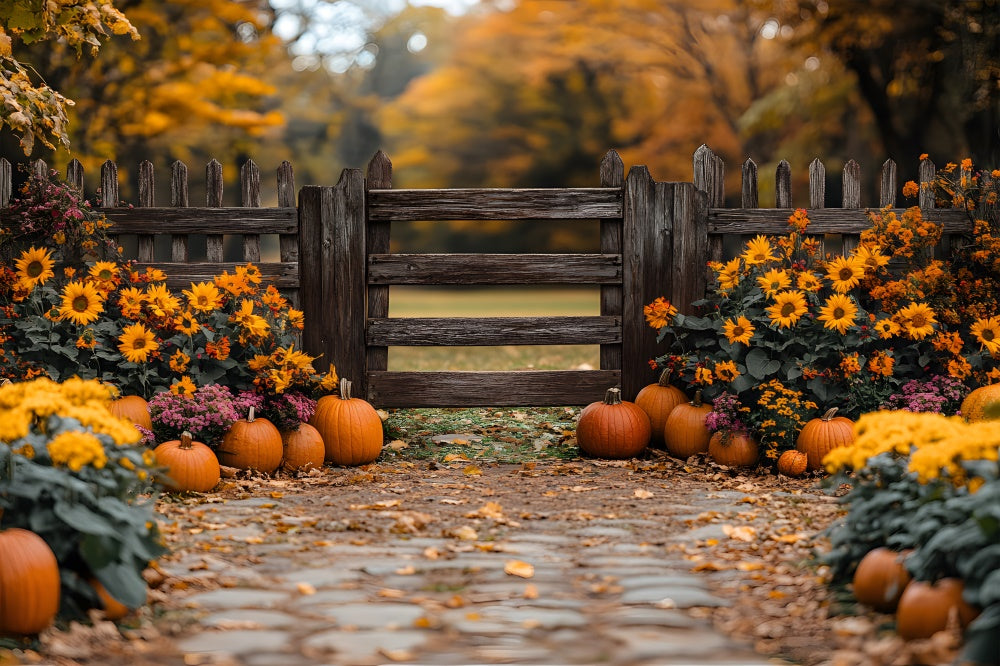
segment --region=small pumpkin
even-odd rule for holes
[[[644,451],[650,442],[651,434],[650,420],[646,412],[633,402],[622,401],[620,388],[612,387],[607,390],[603,400],[591,403],[581,411],[577,427],[576,435],[578,446],[584,453],[595,457],[621,459],[635,457]]]
[[[351,396],[351,382],[345,378],[341,378],[338,395],[323,396],[318,400],[315,412],[309,422],[321,434],[325,448],[325,461],[338,465],[360,465],[373,462],[381,452],[384,437],[381,419],[375,409],[366,401]]]
[[[929,638],[934,634],[947,628],[949,616],[953,608],[957,609],[958,620],[961,627],[965,627],[980,613],[977,609],[964,601],[962,597],[964,586],[961,580],[956,578],[944,578],[932,583],[925,581],[911,581],[900,597],[897,608],[896,623],[897,633],[906,640]]]
[[[140,396],[132,395],[127,395],[114,400],[109,405],[109,410],[114,416],[131,421],[134,424],[142,427],[148,430],[152,431],[152,423],[147,401]]]
[[[666,421],[670,413],[677,405],[687,402],[687,397],[683,391],[670,383],[671,371],[666,368],[661,374],[657,383],[647,385],[639,391],[634,401],[649,417],[651,425],[651,444],[660,447],[664,446],[664,430]]]
[[[277,428],[266,418],[256,418],[254,407],[250,406],[247,419],[241,419],[234,423],[226,433],[218,450],[218,460],[221,465],[243,469],[255,470],[264,473],[273,473],[281,463],[283,452],[281,435]]]
[[[802,475],[806,472],[808,465],[808,456],[803,452],[796,450],[787,450],[780,455],[777,462],[777,468],[779,473],[792,477],[798,477]]]
[[[710,403],[702,403],[700,389],[695,394],[691,401],[679,404],[671,412],[664,425],[664,440],[667,451],[674,456],[685,459],[695,454],[707,452],[712,435],[705,424],[705,418],[712,409]]]
[[[903,563],[910,551],[896,552],[884,547],[879,547],[870,551],[862,558],[857,567],[853,579],[853,587],[855,598],[860,602],[882,612],[890,613],[894,611],[905,589],[912,579]]]
[[[758,443],[746,433],[729,431],[719,431],[712,434],[709,442],[708,451],[710,457],[719,464],[734,467],[751,467],[756,464],[759,454]]]
[[[51,624],[59,609],[60,595],[60,580],[58,563],[55,555],[43,538],[33,532],[19,528],[10,528],[0,532],[0,634],[37,634]]]
[[[159,464],[167,468],[166,477],[160,480],[170,490],[179,491],[208,492],[220,482],[220,464],[215,452],[204,443],[193,441],[191,433],[186,431],[181,434],[180,439],[166,441],[158,445],[153,452]]]
[[[850,445],[854,440],[854,422],[845,417],[835,415],[839,408],[834,407],[830,409],[820,417],[812,419],[804,425],[797,438],[796,449],[807,454],[807,466],[810,471],[823,469],[822,459],[834,448]]]
[[[112,621],[116,621],[125,617],[129,612],[129,608],[111,596],[103,585],[97,579],[91,579],[88,581],[94,589],[101,602],[105,619]]]
[[[319,468],[323,466],[325,457],[325,450],[324,441],[318,430],[307,423],[301,423],[296,430],[282,431],[283,455],[282,468],[289,471],[295,471],[301,469]]]
[[[961,405],[960,410],[963,418],[968,421],[980,421],[987,418],[985,413],[986,407],[992,403],[1000,402],[1000,384],[992,384],[977,388],[972,391],[966,396]]]

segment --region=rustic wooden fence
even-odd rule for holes
[[[393,190],[391,161],[378,152],[365,171],[345,168],[335,186],[305,186],[299,191],[297,208],[292,167],[286,161],[277,170],[278,207],[260,208],[260,173],[252,160],[241,166],[241,207],[222,207],[222,166],[214,159],[206,166],[206,206],[189,206],[186,166],[178,161],[171,167],[171,206],[155,206],[153,168],[148,161],[138,166],[138,206],[125,208],[118,202],[118,170],[112,161],[102,165],[98,200],[117,234],[137,234],[137,261],[166,270],[171,287],[183,287],[237,265],[223,262],[223,237],[241,235],[243,260],[258,263],[263,277],[293,295],[307,317],[302,347],[355,382],[356,392],[380,407],[575,405],[599,399],[608,387],[618,385],[628,399],[656,377],[646,361],[659,353],[653,332],[644,322],[642,306],[663,295],[683,311],[706,293],[708,260],[723,260],[727,237],[785,233],[792,206],[790,165],[781,161],[775,173],[775,208],[760,208],[756,165],[749,159],[742,166],[741,208],[726,208],[723,184],[726,166],[704,145],[694,155],[693,183],[655,182],[644,165],[631,167],[626,176],[619,154],[610,150],[600,164],[598,188]],[[600,251],[584,254],[390,254],[390,224],[429,220],[600,220]],[[601,289],[599,315],[574,317],[388,318],[391,285],[457,285],[591,284]],[[387,369],[390,346],[527,345],[600,344],[599,370],[491,372],[395,372]],[[862,203],[860,165],[848,161],[842,173],[843,197],[839,208],[827,208],[825,166],[817,159],[809,166],[810,234],[839,236],[845,252],[856,246],[858,234],[869,225]],[[922,190],[919,205],[951,235],[969,228],[963,211],[935,210],[932,194]],[[889,160],[881,168],[878,208],[896,207],[896,165]],[[280,262],[260,262],[260,234],[277,234],[280,239]],[[171,236],[170,262],[154,261],[153,237],[159,233]],[[190,262],[188,236],[207,235],[205,262]],[[0,207],[11,197],[11,165],[0,159]],[[83,169],[74,159],[66,170],[67,181],[84,191]],[[921,181],[933,179],[935,166],[926,158],[920,165]],[[36,173],[48,173],[45,163],[34,163]]]

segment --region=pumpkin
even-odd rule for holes
[[[709,456],[717,463],[732,467],[751,467],[758,461],[758,443],[746,433],[717,431],[711,436],[708,447]]]
[[[255,417],[254,407],[250,407],[247,418],[236,421],[226,433],[218,450],[218,461],[222,465],[268,473],[275,472],[282,460],[283,451],[281,435],[277,428],[267,419]]]
[[[679,404],[671,412],[664,425],[664,440],[667,451],[674,456],[685,459],[695,454],[707,452],[712,434],[705,425],[705,418],[712,409],[710,404],[701,402],[701,391],[696,391],[693,399],[689,402]]]
[[[316,428],[306,423],[301,423],[297,429],[282,432],[283,454],[282,468],[289,471],[322,467],[325,457],[325,451],[324,440]]]
[[[778,472],[787,476],[794,477],[800,476],[806,472],[808,465],[808,456],[803,452],[796,450],[787,450],[779,456],[777,463]]]
[[[664,430],[666,421],[671,411],[678,405],[688,401],[684,392],[669,382],[671,372],[668,368],[662,372],[657,383],[647,385],[639,391],[634,401],[649,417],[651,425],[651,444],[662,447],[664,443]]]
[[[603,401],[593,402],[582,410],[578,421],[576,435],[578,446],[585,453],[593,457],[622,459],[634,457],[643,452],[649,444],[651,436],[650,419],[646,412],[635,403],[621,400],[621,390],[615,386],[607,390]]]
[[[202,442],[192,441],[191,432],[184,431],[178,440],[166,441],[158,445],[153,451],[158,463],[167,468],[166,477],[160,481],[171,490],[180,491],[208,492],[220,482],[220,464],[215,452]]]
[[[933,583],[925,581],[912,581],[903,592],[897,607],[896,624],[897,633],[904,639],[910,640],[930,637],[934,634],[947,628],[951,608],[957,609],[958,622],[964,629],[980,612],[961,598],[964,588],[962,581],[956,578],[945,578]]]
[[[985,419],[985,408],[992,403],[1000,401],[1000,384],[992,384],[977,388],[968,394],[961,404],[960,410],[964,419],[968,421],[980,421]]]
[[[837,447],[850,445],[854,440],[854,422],[845,417],[835,416],[839,408],[833,407],[820,417],[812,419],[804,425],[797,438],[796,449],[807,454],[807,466],[810,471],[823,469],[822,460],[830,451]]]
[[[124,618],[129,612],[129,608],[111,596],[103,585],[97,579],[91,579],[88,581],[99,597],[106,620],[115,621]]]
[[[890,613],[894,611],[906,587],[912,578],[902,562],[910,551],[896,552],[884,547],[878,547],[868,552],[861,560],[856,568],[853,580],[854,597],[860,602],[882,612]]]
[[[129,421],[148,430],[152,431],[152,424],[147,401],[140,396],[132,395],[127,395],[114,400],[109,405],[109,411],[115,416]]]
[[[11,528],[0,532],[0,634],[37,634],[50,625],[59,609],[60,595],[59,565],[54,553],[42,537],[30,531],[18,528]]]
[[[309,422],[320,434],[324,442],[325,450],[325,461],[338,465],[360,465],[372,462],[381,454],[383,439],[382,421],[376,410],[366,401],[351,396],[351,382],[343,377],[340,382],[339,395],[322,396],[318,401],[315,412]]]

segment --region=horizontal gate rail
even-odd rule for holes
[[[622,279],[622,263],[620,255],[612,254],[375,254],[368,257],[368,284],[420,285],[505,284],[620,284]]]
[[[501,189],[435,189],[407,190],[372,189],[367,192],[368,220],[374,222],[387,221],[446,220],[605,219],[621,218],[623,206],[621,188]]]
[[[608,344],[621,342],[621,317],[567,316],[563,317],[485,317],[464,319],[456,318],[391,318],[369,319],[367,327],[367,344],[378,346],[457,346]]]

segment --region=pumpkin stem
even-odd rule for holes
[[[833,407],[823,414],[821,418],[822,421],[829,421],[833,419],[839,408],[837,407]]]
[[[672,373],[670,368],[665,368],[661,374],[658,381],[658,385],[662,387],[666,387],[670,386],[670,378]]]
[[[349,380],[345,378],[341,378],[339,391],[340,395],[339,397],[344,400],[351,400],[351,388],[352,384]]]
[[[247,422],[250,423],[254,422],[255,418],[255,410],[254,406],[250,406],[248,412]]]
[[[695,392],[694,396],[691,401],[690,404],[695,407],[699,407],[702,405],[702,401],[701,397],[702,393],[700,389]]]
[[[620,388],[616,387],[612,387],[607,390],[604,400],[604,404],[608,405],[612,405],[621,404],[621,392]]]
[[[188,431],[183,431],[180,436],[180,441],[179,448],[186,449],[192,448],[192,434]]]

